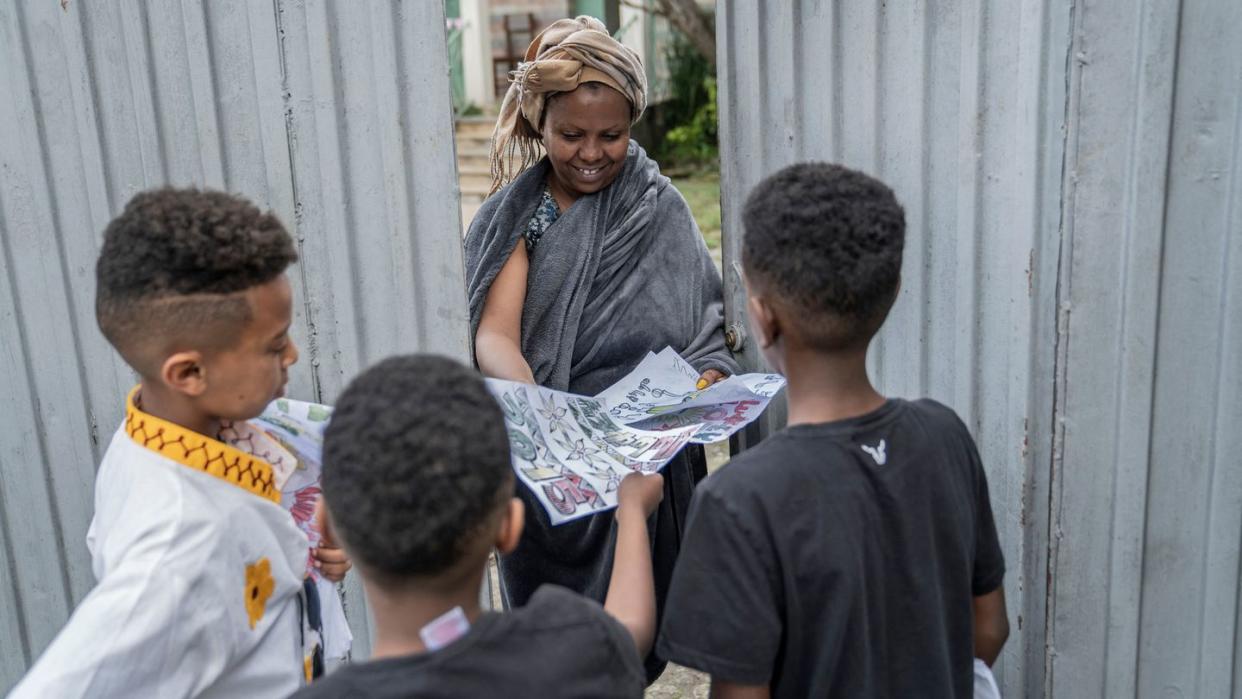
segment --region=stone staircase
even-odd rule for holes
[[[491,133],[495,123],[495,117],[463,117],[456,120],[456,150],[462,212],[463,232],[468,228],[470,223],[489,191],[491,182],[489,156],[489,146]]]

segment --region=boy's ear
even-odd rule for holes
[[[206,391],[207,385],[207,374],[202,354],[197,351],[183,351],[172,354],[165,359],[160,368],[160,379],[171,390],[192,397],[197,397]]]
[[[761,296],[748,295],[748,313],[758,346],[762,349],[770,347],[779,339],[782,333],[778,316],[773,310],[770,304]]]
[[[495,547],[501,554],[511,553],[518,545],[524,526],[525,513],[523,501],[515,497],[510,499],[501,516],[501,522],[496,534]]]

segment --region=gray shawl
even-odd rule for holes
[[[636,142],[631,140],[626,161],[616,180],[599,193],[582,196],[553,223],[531,253],[522,324],[521,349],[539,385],[594,396],[630,371],[649,352],[672,346],[700,372],[712,368],[731,374],[738,369],[724,343],[722,284],[685,200]],[[518,243],[542,193],[550,167],[545,158],[487,200],[474,218],[465,241],[468,301],[473,338],[491,284]]]

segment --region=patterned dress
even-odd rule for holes
[[[549,189],[545,187],[539,203],[524,232],[525,245],[528,253],[533,250],[542,236],[560,216],[560,210],[554,198]]]

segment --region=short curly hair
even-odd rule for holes
[[[879,180],[843,166],[823,163],[802,163],[787,167],[766,178],[750,193],[744,208],[743,266],[750,284],[773,295],[775,301],[787,307],[802,339],[819,350],[830,351],[864,345],[878,331],[895,300],[899,286],[905,230],[904,212],[890,188]]]
[[[440,574],[456,564],[476,542],[489,520],[515,492],[507,434],[502,411],[477,372],[453,360],[433,355],[413,355],[388,358],[355,377],[338,400],[325,436],[322,471],[322,493],[334,527],[353,558],[372,579],[391,581]]]
[[[102,332],[134,368],[146,376],[153,360],[175,343],[210,349],[231,344],[250,319],[250,305],[237,294],[276,279],[297,259],[294,242],[275,215],[263,212],[245,198],[217,191],[165,188],[138,193],[107,227],[96,267],[96,318]]]

